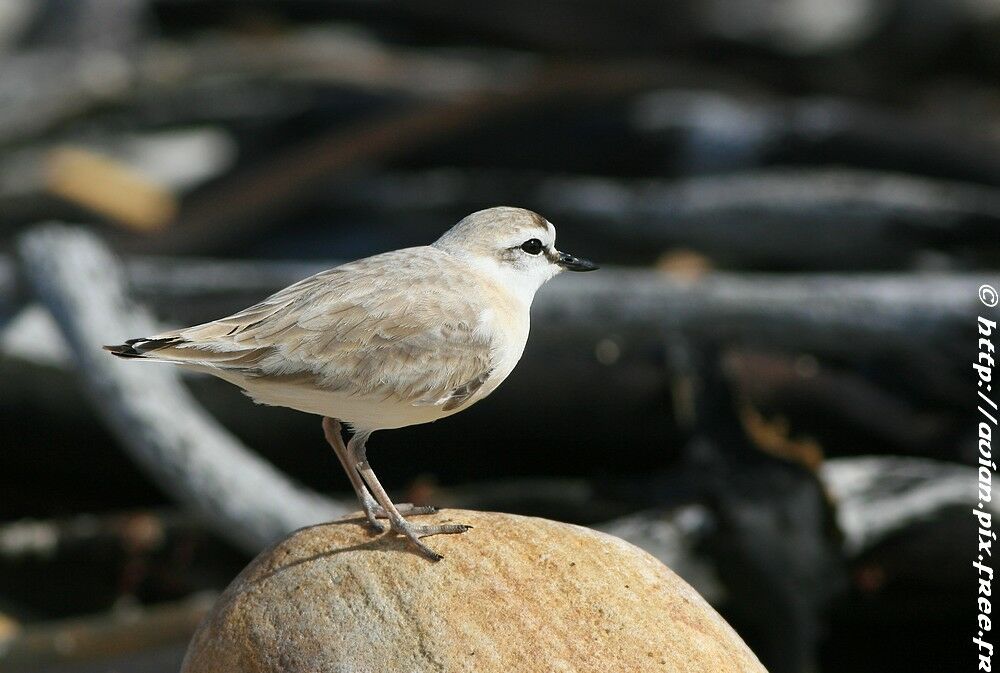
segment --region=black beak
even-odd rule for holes
[[[598,265],[588,260],[578,258],[563,252],[557,252],[555,263],[564,268],[571,271],[581,272],[592,271],[598,269]]]

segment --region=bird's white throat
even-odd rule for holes
[[[542,285],[562,270],[559,266],[549,263],[536,264],[526,267],[517,267],[486,256],[463,255],[459,257],[476,271],[497,284],[527,308],[531,306],[535,294]]]

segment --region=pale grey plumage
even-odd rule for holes
[[[150,337],[150,342],[173,341],[149,353],[154,358],[205,370],[238,384],[263,402],[271,403],[267,381],[287,387],[338,392],[354,397],[419,406],[448,406],[456,390],[460,395],[480,386],[493,368],[499,333],[482,330],[477,322],[483,311],[512,311],[494,287],[485,292],[470,292],[470,286],[483,283],[461,261],[432,246],[389,252],[340,266],[307,278],[234,315],[186,329]],[[458,410],[460,403],[444,411]]]

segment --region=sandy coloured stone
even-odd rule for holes
[[[182,673],[299,673],[548,672],[641,673],[647,671],[687,673],[764,672],[764,668],[731,627],[685,582],[647,553],[619,539],[581,527],[536,518],[460,510],[447,510],[418,519],[423,523],[459,522],[475,526],[465,534],[428,538],[431,545],[446,558],[434,564],[412,551],[399,536],[371,534],[355,519],[304,528],[261,554],[235,579],[193,637]]]

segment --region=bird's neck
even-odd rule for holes
[[[442,250],[468,268],[484,283],[490,286],[526,310],[530,308],[535,294],[539,288],[550,276],[541,276],[527,273],[507,265],[501,264],[489,257],[472,254],[464,250],[452,248],[438,241],[432,246]]]
[[[531,305],[536,292],[547,278],[539,278],[495,263],[489,260],[479,260],[474,258],[465,260],[485,283],[489,283],[513,302],[527,311]]]

